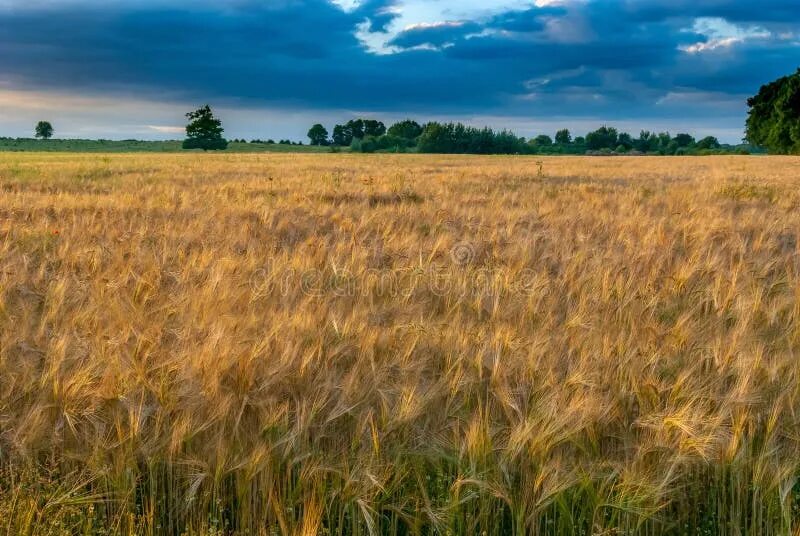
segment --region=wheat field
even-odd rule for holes
[[[391,155],[95,155],[0,153],[0,534],[340,535],[603,534],[800,534],[800,159],[773,157],[645,158],[554,158]]]

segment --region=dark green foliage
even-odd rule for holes
[[[373,120],[364,120],[364,137],[380,137],[386,133],[386,128],[383,122]]]
[[[222,136],[224,131],[221,121],[215,117],[209,105],[205,105],[197,110],[186,114],[187,119],[190,121],[186,128],[187,139],[183,143],[183,149],[224,150],[227,148],[227,142]]]
[[[710,150],[719,149],[721,145],[720,144],[716,137],[712,136],[708,136],[698,141],[696,145],[698,149],[703,150]]]
[[[390,136],[397,138],[402,138],[408,140],[415,140],[423,133],[423,127],[415,121],[411,120],[404,120],[393,125],[388,129],[387,134]]]
[[[651,151],[656,152],[663,155],[670,154],[670,145],[672,141],[671,135],[667,132],[661,132],[663,133],[654,134],[651,143],[652,146]]]
[[[50,122],[46,121],[39,121],[35,128],[35,137],[43,139],[49,139],[53,136],[54,132],[53,126]]]
[[[659,143],[658,136],[654,133],[644,130],[640,132],[639,138],[635,139],[633,145],[634,149],[642,153],[658,152]]]
[[[696,155],[717,154],[752,154],[752,147],[723,145],[713,136],[709,136],[698,142],[689,134],[678,134],[674,138],[668,133],[659,133],[643,130],[637,138],[611,127],[604,126],[590,133],[584,138],[579,136],[572,140],[568,130],[559,131],[556,135],[555,143],[549,143],[549,137],[542,135],[531,140],[526,146],[529,153],[540,154],[590,154],[601,155],[624,154]]]
[[[375,120],[356,119],[349,121],[343,125],[336,125],[333,130],[333,144],[341,146],[350,146],[354,139],[362,140],[367,137],[380,137],[386,133],[386,127],[382,122]]]
[[[568,129],[564,129],[558,131],[555,136],[555,141],[557,144],[566,145],[570,144],[572,141],[572,137],[570,132]]]
[[[757,95],[747,100],[747,104],[750,108],[746,125],[746,138],[750,143],[767,148],[771,153],[782,154],[800,154],[800,68],[795,74],[781,78],[762,87]]]
[[[379,137],[368,136],[363,139],[354,139],[351,144],[351,148],[354,152],[371,153],[380,151],[383,152],[406,152],[407,149],[414,146],[414,140],[410,140],[403,138],[387,134]]]
[[[441,124],[434,122],[426,125],[422,134],[419,138],[417,144],[419,152],[430,153],[473,154],[513,154],[527,152],[524,140],[507,131],[496,132],[488,128],[479,129],[458,123]]]
[[[220,138],[214,139],[192,138],[188,138],[182,143],[182,148],[186,150],[201,149],[205,151],[214,150],[223,150],[227,149],[228,143],[225,139]]]
[[[673,141],[676,143],[678,148],[683,148],[690,147],[695,145],[695,140],[693,136],[683,133],[681,133],[676,135]]]
[[[611,127],[603,126],[595,131],[587,134],[586,139],[586,143],[587,149],[594,151],[605,149],[615,149],[618,145],[618,133],[616,129]]]
[[[618,147],[617,152],[621,152],[619,150],[620,145],[626,152],[634,147],[634,141],[631,135],[623,132],[619,134],[617,139]]]
[[[352,134],[346,129],[344,125],[336,125],[333,130],[332,139],[334,145],[341,146],[349,145],[352,141]]]
[[[310,144],[316,146],[321,146],[328,145],[328,131],[323,125],[319,124],[315,124],[308,132],[308,136],[310,140]]]
[[[352,120],[345,124],[345,132],[349,133],[351,138],[363,139],[365,135],[364,121],[361,119]]]

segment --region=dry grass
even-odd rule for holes
[[[0,534],[662,534],[790,534],[800,526],[800,255],[800,160],[793,158],[564,158],[310,155],[84,155],[0,154]]]

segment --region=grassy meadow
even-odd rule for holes
[[[0,158],[0,534],[291,535],[661,535],[788,535],[800,532],[800,159],[788,157],[560,158],[333,154],[133,154],[1,153]]]
[[[65,139],[46,139],[4,138],[0,137],[0,152],[59,152],[82,153],[170,153],[185,152],[182,148],[182,140],[161,141],[119,140]],[[332,148],[320,146],[256,143],[245,143],[230,141],[225,152],[270,153],[311,153],[332,152]],[[338,151],[348,151],[350,148],[342,148]]]

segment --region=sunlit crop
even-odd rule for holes
[[[800,528],[800,159],[774,157],[644,158],[574,158],[381,155],[53,155],[0,154],[0,534],[466,534],[792,534]]]

